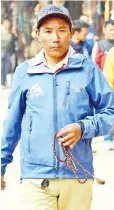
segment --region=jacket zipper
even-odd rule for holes
[[[30,145],[30,141],[32,128],[32,117],[30,117],[29,132],[28,145],[28,152],[30,153],[31,152]]]
[[[58,132],[58,126],[57,121],[58,123],[57,116],[57,86],[58,86],[57,82],[57,78],[56,74],[53,74],[53,106],[54,112],[53,117],[54,129],[54,133]],[[54,166],[57,170],[58,166],[58,162],[56,158],[54,156]],[[58,147],[58,143],[56,140],[56,151],[57,155],[59,155],[58,152],[59,154]]]
[[[67,108],[69,95],[70,95],[70,81],[67,81],[66,86],[65,95],[63,103],[64,108]]]

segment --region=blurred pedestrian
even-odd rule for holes
[[[105,62],[103,72],[104,70],[104,74],[110,85],[113,90],[114,90],[114,47],[112,48],[111,48],[107,55]],[[109,150],[114,150],[114,123],[113,126],[111,130],[111,132],[104,137],[106,148]]]
[[[96,43],[93,49],[92,56],[92,60],[99,66],[102,71],[104,66],[106,56],[109,50],[113,47],[114,47],[114,20],[109,20],[107,21],[106,21],[103,27],[103,32],[105,36],[105,38]]]
[[[84,14],[82,15],[81,15],[79,19],[87,23],[88,25],[89,23],[89,29],[88,34],[86,38],[85,43],[87,43],[89,47],[89,52],[90,50],[89,54],[91,57],[93,47],[94,45],[95,30],[94,27],[92,25],[92,20],[88,15]]]
[[[32,39],[29,49],[29,58],[31,58],[35,56],[35,55],[39,53],[42,48],[40,41],[39,41],[36,33],[36,29],[34,29],[31,34],[32,38]]]
[[[41,44],[38,40],[34,39],[31,41],[31,43],[29,49],[29,58],[31,58],[35,56],[41,49],[42,48]]]
[[[2,180],[1,184],[3,189],[5,188],[4,177],[6,170],[6,166],[13,160],[12,155],[21,137],[20,155],[21,163],[21,203],[22,205],[21,210],[42,210],[46,209],[51,210],[90,210],[92,194],[93,172],[93,160],[91,146],[92,138],[108,132],[109,128],[112,124],[114,113],[114,103],[113,92],[103,74],[91,60],[80,54],[76,54],[70,45],[69,47],[69,42],[73,35],[72,22],[68,10],[64,7],[51,4],[40,10],[38,14],[37,34],[42,45],[42,49],[35,57],[20,64],[15,71],[11,93],[9,100],[9,110],[7,120],[5,121],[2,138],[2,150],[1,155],[2,159],[1,164]],[[73,155],[83,165],[82,167],[74,163]],[[85,173],[85,170],[89,171],[88,177]],[[96,115],[94,115],[94,107],[96,111]],[[57,132],[56,140],[54,137]],[[66,158],[64,160],[64,154]]]
[[[1,84],[2,88],[5,88],[6,86],[6,77],[11,71],[11,57],[14,52],[15,54],[15,36],[12,34],[11,29],[11,22],[8,20],[4,20],[2,25],[1,32]]]
[[[89,24],[86,23],[86,22],[79,20],[75,20],[73,23],[74,31],[74,35],[73,33],[72,40],[71,39],[70,44],[76,52],[76,53],[80,53],[86,56],[87,57],[91,56],[89,54],[89,45],[86,43],[85,42],[86,38],[88,34],[89,28]]]

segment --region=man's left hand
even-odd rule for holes
[[[68,146],[72,149],[77,142],[78,142],[81,137],[81,128],[79,124],[77,123],[72,123],[74,124],[69,124],[65,126],[65,127],[61,129],[59,133],[58,132],[57,136],[59,140],[59,141],[63,143],[63,146]]]

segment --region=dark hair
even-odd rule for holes
[[[89,28],[89,24],[81,20],[74,20],[73,23],[74,30],[80,32],[82,28]]]
[[[104,23],[104,28],[106,28],[108,24],[109,25],[114,25],[114,20],[109,19],[109,20]]]

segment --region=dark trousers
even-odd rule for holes
[[[7,74],[10,73],[11,69],[10,54],[9,53],[1,52],[1,85],[5,85],[6,77]]]

